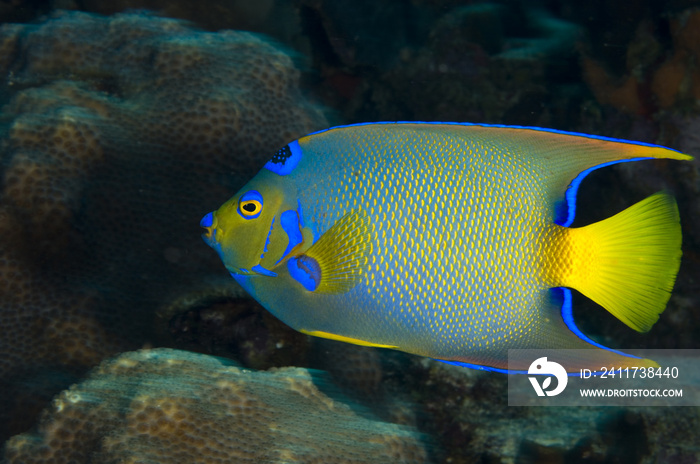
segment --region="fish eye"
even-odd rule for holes
[[[260,215],[263,207],[263,199],[260,193],[254,190],[251,190],[242,195],[239,201],[238,213],[245,219],[248,220],[256,218]]]
[[[245,201],[240,203],[241,213],[245,216],[253,216],[260,212],[262,205],[258,201],[254,200]]]

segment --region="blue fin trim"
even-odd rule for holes
[[[679,153],[679,151],[666,147],[660,145],[602,136],[552,129],[529,126],[525,126],[476,123],[457,122],[417,121],[383,121],[381,122],[359,123],[337,126],[310,133],[306,136],[314,135],[341,128],[375,125],[406,124],[446,125],[472,126],[530,130],[567,135],[576,136],[599,140],[623,143],[634,145],[667,149]]]
[[[259,274],[271,277],[277,277],[276,273],[271,271],[264,268],[260,265],[259,264],[252,267],[251,270]]]
[[[293,141],[283,148],[278,151],[273,157],[273,158],[264,165],[264,168],[281,176],[284,176],[290,174],[298,164],[302,157],[302,151],[297,141]]]
[[[544,375],[542,374],[529,374],[528,371],[522,370],[510,370],[491,367],[480,365],[461,362],[455,361],[450,361],[444,360],[436,359],[434,360],[453,365],[460,367],[463,367],[477,370],[495,372],[506,374],[515,375]],[[580,372],[567,372],[567,376],[572,377],[580,377]],[[590,373],[593,375],[600,375],[604,373],[602,372],[596,371]]]
[[[200,227],[207,228],[211,227],[213,224],[213,214],[214,213],[210,212],[203,217],[200,222]]]
[[[291,251],[294,247],[301,243],[303,239],[300,227],[300,223],[297,211],[289,210],[282,213],[280,222],[283,229],[286,233],[288,237],[288,244],[282,256],[275,264],[276,265],[284,259]]]
[[[460,367],[464,367],[478,370],[495,372],[514,375],[548,375],[546,374],[530,374],[525,370],[510,370],[491,367],[474,364],[436,359],[438,361],[448,364],[454,365]],[[571,373],[567,373],[567,376],[572,377],[579,377],[580,373],[573,372]],[[602,372],[597,372],[594,374],[602,374]]]
[[[576,208],[576,201],[578,189],[583,179],[591,172],[597,169],[616,164],[635,161],[655,159],[651,157],[638,157],[629,159],[617,160],[604,163],[589,168],[579,173],[573,180],[566,191],[564,200],[555,206],[555,217],[554,222],[559,225],[566,227],[570,227],[575,218]],[[639,143],[638,145],[648,145]]]
[[[580,331],[573,320],[572,307],[572,294],[570,288],[560,287],[555,287],[550,289],[551,294],[556,298],[558,297],[563,298],[563,301],[561,309],[561,314],[564,321],[569,330],[582,340],[594,346],[629,358],[642,359],[641,357],[635,356],[607,347],[596,342],[588,337]],[[561,292],[560,295],[556,295],[557,290]]]
[[[450,361],[446,360],[436,359],[436,360],[447,364],[454,365],[460,367],[464,367],[477,370],[495,372],[507,374],[528,374],[528,371],[516,371],[480,365],[455,361]]]

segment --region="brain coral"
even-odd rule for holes
[[[45,413],[38,431],[15,436],[6,444],[5,457],[8,463],[156,462],[165,463],[269,462],[274,463],[425,463],[428,458],[421,436],[410,429],[359,415],[338,399],[319,390],[318,385],[329,385],[319,374],[300,368],[285,368],[266,372],[243,370],[220,358],[169,349],[157,349],[126,353],[101,364],[84,381],[59,394]]]
[[[298,88],[299,74],[288,54],[251,33],[228,31],[210,33],[193,30],[184,22],[142,14],[123,14],[107,17],[81,13],[59,13],[39,24],[0,26],[0,101],[3,105],[0,123],[0,287],[0,391],[7,392],[0,401],[0,438],[26,429],[43,399],[69,384],[72,379],[107,356],[152,341],[154,313],[192,288],[202,291],[208,284],[208,276],[226,277],[214,255],[200,243],[198,222],[202,214],[215,208],[262,166],[271,153],[288,141],[327,124],[319,109],[306,102]],[[44,391],[38,400],[31,393],[33,388]]]

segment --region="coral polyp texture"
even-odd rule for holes
[[[0,390],[6,393],[0,401],[0,438],[27,429],[42,401],[107,356],[151,342],[156,311],[192,288],[205,289],[210,276],[226,277],[215,255],[201,244],[198,221],[250,178],[277,148],[299,136],[327,125],[321,111],[305,100],[298,89],[299,72],[288,54],[257,36],[242,31],[200,32],[180,21],[143,14],[122,14],[106,17],[82,13],[58,13],[38,24],[7,24],[0,26],[0,100],[3,104],[0,122],[0,321]]]
[[[319,373],[299,368],[286,368],[268,371],[244,370],[221,358],[169,349],[155,349],[126,353],[102,363],[83,381],[58,395],[44,414],[38,430],[13,437],[6,445],[5,458],[8,464],[91,462],[113,463],[124,462],[193,463],[242,462],[313,463],[426,463],[428,456],[421,435],[409,428],[377,420],[366,414],[358,414],[336,394],[327,392],[330,385]]]

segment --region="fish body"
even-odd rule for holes
[[[659,146],[532,128],[440,123],[378,123],[339,127],[305,136],[280,150],[252,180],[218,210],[202,219],[205,241],[217,250],[230,273],[255,299],[289,326],[305,333],[365,345],[393,348],[442,360],[498,370],[527,369],[527,365],[508,364],[508,349],[592,348],[585,359],[571,359],[569,370],[602,365],[640,365],[640,361],[595,343],[579,331],[571,318],[571,287],[583,292],[637,331],[648,331],[667,303],[680,262],[680,228],[676,204],[668,194],[657,194],[611,218],[583,228],[572,228],[578,184],[591,170],[619,162],[658,158],[691,159],[686,155]]]

